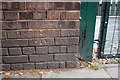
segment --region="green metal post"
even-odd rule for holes
[[[89,0],[84,1],[86,0],[81,0],[81,4],[80,15],[81,18],[80,23],[80,33],[79,38],[80,36],[79,51],[79,55],[81,59],[85,60],[92,61],[92,57],[93,47],[94,39],[95,25],[97,12],[98,2],[86,2]],[[83,1],[85,2],[82,2]]]

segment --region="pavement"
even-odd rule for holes
[[[43,75],[37,74],[33,74],[27,73],[20,76],[20,75],[11,74],[10,77],[11,78],[35,78],[39,79],[44,78],[110,78],[108,79],[113,80],[113,78],[119,78],[120,80],[120,76],[118,70],[119,72],[120,66],[120,65],[116,64],[109,64],[107,65],[98,65],[102,67],[103,67],[103,68],[99,70],[95,70],[87,68],[81,69],[76,69],[64,71],[49,72],[44,73]],[[6,75],[2,75],[3,79],[5,76]]]

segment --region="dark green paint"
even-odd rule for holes
[[[92,59],[92,55],[93,47],[94,39],[95,25],[97,12],[98,2],[81,2],[81,6],[80,13],[81,14],[80,17],[81,17],[80,24],[80,33],[79,38],[80,36],[79,51],[79,55],[81,59],[91,61]]]

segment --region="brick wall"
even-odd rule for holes
[[[25,2],[2,2],[2,5],[0,2],[0,7],[2,10],[2,41],[1,39],[2,47],[2,58],[3,70],[18,70],[35,69],[39,69],[66,68],[75,68],[77,63],[76,62],[76,56],[75,56],[78,52],[78,48],[79,36],[78,38],[79,32],[79,13],[80,3],[78,2]]]

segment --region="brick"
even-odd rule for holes
[[[45,4],[42,2],[27,2],[26,5],[26,9],[29,10],[37,10],[44,9],[43,5]]]
[[[6,31],[3,31],[2,29],[2,39],[6,39],[7,37]]]
[[[80,12],[78,11],[69,11],[67,12],[66,13],[66,19],[71,20],[79,20]]]
[[[16,30],[12,31],[7,31],[7,34],[8,38],[20,38],[20,34],[19,31],[14,31]]]
[[[70,28],[76,28],[76,22],[74,21],[70,21],[68,22],[67,23],[67,27]]]
[[[57,2],[53,3],[55,4],[55,9],[65,9],[64,6],[64,2]]]
[[[54,45],[54,38],[44,38],[40,39],[37,39],[29,40],[29,46],[43,46],[50,45]]]
[[[54,57],[55,60],[58,61],[76,61],[76,59],[75,55],[71,54],[55,54]]]
[[[24,10],[25,8],[25,3],[23,2],[5,2],[5,4],[4,2],[5,6],[4,10]]]
[[[67,49],[68,54],[69,52],[73,52],[77,53],[78,51],[78,46],[73,46],[75,45],[71,46],[68,46]]]
[[[47,69],[47,62],[43,62],[45,63],[36,63],[36,69]]]
[[[12,70],[23,70],[23,64],[12,64],[11,67]]]
[[[23,63],[28,62],[28,56],[24,56],[26,55],[22,56],[3,56],[3,62],[6,63]]]
[[[43,8],[48,10],[49,9],[50,10],[55,8],[54,2],[44,2],[43,4]]]
[[[60,62],[59,65],[60,63],[60,68],[66,68],[65,63],[66,62]]]
[[[35,69],[35,64],[33,63],[27,63],[23,64],[23,66],[24,70],[28,70]]]
[[[22,54],[21,48],[9,48],[9,54],[13,56],[19,55],[23,55]]]
[[[67,39],[65,38],[55,38],[55,45],[67,45]]]
[[[66,22],[64,21],[58,21],[58,28],[68,28],[66,26]]]
[[[17,20],[18,18],[18,13],[16,12],[3,12],[4,19],[7,20]]]
[[[68,36],[75,37],[73,36],[78,37],[79,35],[79,29],[70,29],[72,30],[68,30]]]
[[[65,9],[67,9],[68,10],[73,9],[73,2],[66,2],[64,3],[65,5]]]
[[[2,40],[2,47],[7,47],[20,46],[28,46],[28,40],[24,40],[20,39],[22,40],[18,39],[10,39],[8,40]]]
[[[34,12],[33,15],[33,19],[38,19],[42,20],[47,18],[47,14],[46,16],[47,12],[45,11],[37,11],[39,12]]]
[[[28,27],[31,29],[46,29],[51,28],[49,29],[53,28],[57,28],[58,21],[31,21],[33,22],[29,21],[28,23]]]
[[[48,35],[48,30],[46,29],[43,30],[42,28],[41,30],[35,31],[34,32],[34,37],[37,38],[43,38],[48,37],[47,33]]]
[[[2,71],[10,71],[10,64],[3,64],[2,67]]]
[[[20,12],[19,15],[20,19],[23,20],[29,19],[33,19],[33,12]]]
[[[25,31],[20,31],[20,38],[34,38],[35,36],[35,31],[23,30]]]
[[[9,30],[18,29],[28,29],[27,24],[27,22],[2,22],[2,29],[8,29],[6,30],[11,29]]]
[[[67,38],[68,44],[69,45],[78,45],[79,43],[79,37],[69,37],[71,38]]]
[[[49,46],[49,53],[59,53],[60,51],[60,47],[58,46]]]
[[[46,46],[44,47],[36,47],[36,54],[48,54],[48,47]]]
[[[75,2],[74,1],[73,6],[74,4],[73,9],[78,10],[80,10],[80,2]]]
[[[67,61],[66,64],[67,64],[67,68],[76,68],[77,66],[77,61]]]
[[[46,37],[59,37],[60,35],[60,30],[53,29],[51,30],[50,28],[48,31],[47,29],[46,35],[45,33]],[[44,34],[43,33],[43,35],[44,35]]]
[[[35,48],[33,47],[23,47],[23,54],[27,55],[28,53],[28,55],[33,54],[35,54]]]
[[[68,29],[61,29],[61,37],[67,37],[68,35]]]
[[[62,53],[67,52],[67,47],[65,46],[60,46],[60,52]]]
[[[43,62],[48,61],[53,61],[53,55],[31,55],[29,56],[30,62],[40,62],[43,61],[41,62],[45,61]]]
[[[65,20],[66,18],[66,11],[62,11],[61,13],[60,11],[60,18],[61,20]]]
[[[59,67],[59,62],[48,62],[48,69],[58,69]]]
[[[47,11],[47,19],[49,19],[52,20],[50,19],[56,20],[60,19],[60,11]]]
[[[1,7],[2,9],[0,10],[6,10],[7,8],[7,3],[6,2],[2,2],[2,6]]]

